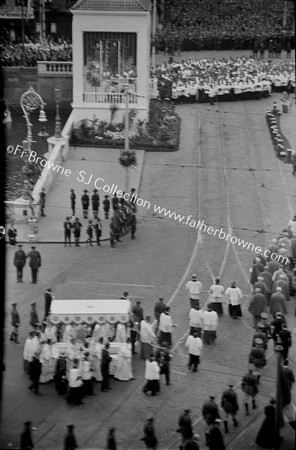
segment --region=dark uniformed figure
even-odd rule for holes
[[[234,427],[238,427],[238,423],[236,417],[237,412],[239,408],[237,397],[237,395],[233,389],[234,384],[231,381],[228,385],[228,389],[225,390],[222,395],[221,402],[221,406],[224,412],[223,414],[224,416],[224,429],[225,433],[228,433],[228,416],[230,415],[232,418]]]
[[[88,218],[88,212],[90,200],[88,195],[88,191],[86,190],[84,190],[84,193],[81,198],[83,214],[83,218]]]
[[[19,344],[18,337],[18,330],[20,323],[19,313],[18,312],[16,308],[17,304],[18,303],[12,303],[11,318],[11,323],[13,330],[10,337],[10,340],[15,342],[15,343]]]
[[[45,217],[44,211],[46,199],[46,195],[45,190],[43,187],[39,195],[39,201],[41,216],[44,217]]]
[[[254,341],[255,346],[251,348],[251,351],[249,355],[249,363],[254,365],[255,369],[257,373],[257,384],[261,383],[260,382],[260,377],[261,369],[266,365],[266,361],[264,347],[264,342],[261,338],[256,338]]]
[[[146,448],[147,449],[156,449],[157,447],[158,441],[156,437],[155,432],[154,426],[153,424],[154,420],[152,417],[147,420],[147,422],[144,427],[143,431],[144,433],[144,437],[140,439],[145,442]]]
[[[29,390],[34,391],[35,395],[41,395],[39,391],[39,384],[42,367],[41,363],[39,359],[39,354],[37,351],[34,355],[32,360],[29,365],[29,369],[30,379],[32,381],[31,385],[28,388]]]
[[[137,340],[138,334],[139,331],[133,314],[131,314],[130,321],[129,319],[128,325],[130,329],[130,335],[132,350],[132,354],[137,354],[137,352],[135,350],[135,344]]]
[[[164,303],[163,302],[163,298],[159,298],[154,307],[154,314],[155,318],[159,324],[160,315],[164,312],[166,307]]]
[[[104,392],[107,390],[111,389],[109,386],[109,365],[112,359],[112,358],[109,354],[109,343],[105,343],[105,347],[102,351],[101,362],[101,370],[102,376],[101,391]]]
[[[70,191],[70,201],[72,213],[72,216],[75,216],[75,210],[76,200],[76,196],[75,192],[73,188],[71,188]]]
[[[38,314],[36,308],[36,304],[34,301],[32,304],[31,302],[30,319],[29,324],[32,328],[36,329],[39,323]]]
[[[65,437],[64,444],[64,450],[74,450],[78,447],[76,441],[76,439],[74,433],[74,426],[72,423],[71,425],[67,425],[67,429],[68,429],[67,433]]]
[[[112,205],[113,211],[117,210],[118,208],[119,200],[115,191],[114,195],[111,200],[112,201]]]
[[[9,239],[9,243],[11,246],[15,246],[16,244],[17,229],[14,227],[13,222],[8,230],[7,234]]]
[[[75,218],[75,220],[73,226],[73,231],[75,243],[75,246],[79,247],[80,246],[79,244],[81,232],[82,225],[78,218]]]
[[[36,284],[38,280],[37,279],[37,278],[39,267],[41,267],[41,256],[39,252],[37,251],[35,246],[33,246],[31,247],[31,251],[27,256],[29,259],[29,265],[31,269],[32,281],[30,282]]]
[[[256,405],[255,398],[258,392],[257,381],[257,376],[253,373],[252,369],[249,369],[249,372],[243,376],[242,382],[241,386],[244,393],[244,402],[246,414],[248,417],[249,413],[249,398],[251,398],[252,402],[252,408],[256,410]]]
[[[72,224],[69,217],[66,217],[66,218],[63,225],[64,227],[64,246],[66,247],[68,243],[71,248],[71,234]]]
[[[25,427],[23,432],[21,433],[20,446],[21,450],[31,450],[35,447],[34,446],[31,434],[31,423],[32,422],[28,421],[24,423]]]
[[[132,313],[134,314],[135,320],[136,322],[141,323],[141,322],[144,318],[144,313],[143,309],[140,305],[141,303],[140,301],[136,301],[136,305],[132,308]]]
[[[268,339],[272,338],[271,337],[271,326],[269,322],[268,321],[268,314],[264,312],[262,313],[261,314],[261,319],[259,323],[258,324],[258,328],[260,325],[260,331],[265,333]]]
[[[220,429],[220,425],[221,421],[218,417],[210,427],[209,432],[209,450],[224,450],[225,446],[222,433]]]
[[[106,445],[106,450],[116,450],[117,448],[115,437],[115,427],[111,427],[113,428],[109,428],[107,436]]]
[[[87,244],[85,245],[90,244],[90,246],[92,246],[93,232],[93,227],[92,222],[93,221],[89,220],[86,230],[87,238],[86,243]]]
[[[166,342],[162,342],[161,344],[161,348],[157,350],[155,357],[156,361],[157,361],[160,368],[160,375],[165,375],[166,385],[170,385],[170,358],[171,360],[170,354],[168,348],[168,343]]]
[[[192,422],[189,409],[185,409],[183,413],[179,416],[177,433],[178,431],[181,435],[182,439],[181,446],[179,446],[183,448],[186,442],[187,441],[192,439],[193,433],[192,426]]]
[[[220,418],[219,409],[217,404],[214,400],[215,396],[210,396],[209,399],[204,404],[202,408],[202,414],[203,418],[206,423],[206,428],[205,432],[206,444],[208,447],[209,443],[209,436],[210,428],[215,422],[215,420]]]
[[[110,246],[113,247],[115,246],[115,222],[114,215],[111,219],[109,226],[110,240]]]
[[[282,356],[283,356],[283,360],[285,360],[288,358],[288,354],[289,350],[292,345],[292,340],[291,333],[288,329],[286,324],[282,324],[282,329],[279,333],[279,338],[283,347]]]
[[[44,302],[45,312],[44,316],[47,317],[50,311],[52,299],[53,299],[52,290],[51,288],[48,288],[45,293],[44,296]]]
[[[266,351],[268,346],[268,337],[266,333],[262,330],[265,330],[265,326],[260,321],[257,325],[257,330],[254,334],[253,336],[252,347],[255,347],[255,340],[257,339],[261,339],[263,343],[263,345],[262,346],[264,351]]]
[[[93,226],[95,233],[97,246],[101,246],[100,240],[102,233],[102,224],[100,219],[99,216],[96,220],[96,221]]]
[[[14,264],[16,268],[17,278],[17,282],[22,282],[23,274],[23,269],[26,263],[26,255],[24,251],[22,249],[22,245],[20,244],[18,245],[19,249],[15,252],[14,259]]]
[[[131,235],[131,239],[135,239],[136,225],[136,214],[134,213],[131,214],[130,225]]]
[[[103,206],[105,217],[105,219],[108,219],[109,218],[110,202],[109,197],[110,196],[106,195],[105,194],[103,202]]]
[[[93,194],[91,198],[92,203],[93,217],[96,219],[98,216],[99,208],[100,204],[100,200],[97,189],[94,189],[93,192]]]
[[[56,369],[54,379],[55,384],[55,388],[58,394],[61,395],[65,395],[67,392],[68,385],[67,374],[66,375],[67,369],[67,360],[66,355],[64,351],[62,351],[57,361]]]

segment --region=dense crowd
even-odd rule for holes
[[[37,61],[72,61],[72,43],[67,39],[58,38],[57,40],[54,40],[49,36],[45,43],[42,43],[38,40],[25,39],[25,44],[20,43],[6,42],[2,41],[0,44],[0,59],[3,66],[17,66],[34,67],[37,65]]]
[[[284,61],[258,60],[251,58],[241,57],[239,58],[227,58],[210,60],[202,59],[183,61],[179,63],[173,61],[156,66],[151,71],[151,75],[158,84],[159,97],[162,99],[166,98],[170,98],[176,102],[192,102],[196,101],[203,102],[209,101],[213,102],[215,98],[222,100],[229,100],[255,98],[268,97],[273,91],[282,91],[293,92],[295,87],[295,62],[289,59]]]
[[[219,0],[202,0],[197,2],[193,0],[187,0],[180,2],[176,0],[166,2],[161,17],[161,25],[157,30],[155,42],[158,49],[167,51],[171,53],[178,49],[186,50],[217,49],[252,49],[255,39],[261,40],[266,48],[270,39],[277,39],[284,49],[289,40],[294,45],[295,34],[293,30],[293,2],[287,2],[287,25],[285,30],[283,26],[284,1],[276,0],[267,3],[262,0],[244,0],[239,2]]]

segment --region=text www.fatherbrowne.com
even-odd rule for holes
[[[206,225],[203,220],[196,221],[191,215],[185,216],[178,214],[174,211],[168,210],[165,208],[158,205],[154,204],[154,213],[160,214],[167,218],[171,219],[195,229],[205,232],[210,235],[217,236],[221,239],[227,241],[229,240],[231,243],[248,250],[255,251],[256,254],[263,254],[263,256],[271,259],[276,260],[280,263],[285,264],[289,264],[289,259],[283,255],[279,255],[276,253],[271,253],[267,248],[264,252],[260,246],[256,246],[251,242],[246,241],[230,233],[226,233],[222,228],[215,228],[211,226]]]

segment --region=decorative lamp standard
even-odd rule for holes
[[[57,139],[63,139],[61,132],[62,130],[61,125],[61,121],[59,113],[60,104],[60,100],[61,96],[60,88],[55,88],[54,90],[55,94],[56,104],[56,114],[55,121],[54,138]]]

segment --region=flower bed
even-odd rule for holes
[[[130,149],[139,149],[149,151],[177,151],[179,144],[180,119],[174,111],[174,105],[166,102],[162,103],[158,100],[152,99],[150,103],[148,120],[144,121],[136,120],[136,110],[130,110],[129,115],[129,122],[130,126],[129,137],[129,145]],[[109,123],[100,120],[94,116],[93,120],[85,119],[79,122],[73,129],[70,141],[70,146],[82,146],[116,148],[124,148],[125,134],[124,121],[113,125],[112,119]],[[112,108],[110,108],[112,117]]]

